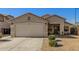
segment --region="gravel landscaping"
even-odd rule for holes
[[[48,42],[48,38],[44,38],[43,43],[42,50],[45,51],[79,51],[79,36],[73,36],[73,38],[69,37],[71,38],[67,37],[69,38],[66,37],[62,38],[57,38],[58,40],[58,47],[50,47]]]

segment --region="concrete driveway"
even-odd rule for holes
[[[14,38],[8,37],[4,38],[9,40],[0,40],[0,51],[40,51],[42,47],[43,39],[44,38],[30,38],[18,37]]]

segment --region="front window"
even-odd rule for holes
[[[64,31],[69,31],[69,27],[67,26],[65,26],[64,29]]]

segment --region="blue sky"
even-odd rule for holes
[[[75,15],[75,9],[73,8],[0,8],[0,13],[3,14],[7,14],[15,16],[19,16],[26,13],[30,12],[36,15],[41,16],[46,15],[44,14],[49,14],[53,15],[53,14],[61,16],[67,19],[68,22],[73,23],[74,23]],[[77,9],[77,21],[79,21],[79,15],[78,17],[79,13],[79,9]]]

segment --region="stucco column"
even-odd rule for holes
[[[69,35],[70,33],[71,27],[69,25]]]
[[[15,25],[14,24],[10,26],[11,28],[11,37],[15,37],[16,32],[15,31]]]
[[[0,21],[0,34],[2,34],[2,23]]]
[[[0,36],[2,36],[2,28],[0,28]]]
[[[48,23],[46,23],[46,37],[48,37]]]
[[[64,35],[64,24],[60,24],[60,35]]]
[[[44,32],[43,30],[44,34],[44,37],[48,37],[48,24],[46,22],[44,27],[43,25]]]

